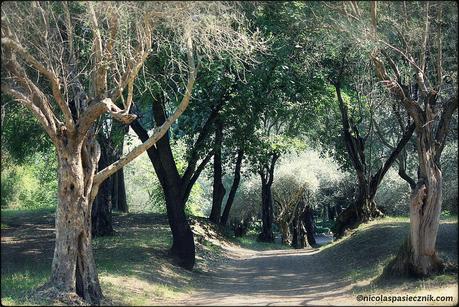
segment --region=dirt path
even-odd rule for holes
[[[213,276],[202,282],[200,286],[189,298],[173,303],[187,305],[223,305],[255,306],[262,305],[271,306],[294,305],[340,305],[344,306],[357,305],[369,306],[369,302],[357,302],[357,294],[353,293],[354,286],[361,286],[369,284],[369,280],[358,284],[354,283],[329,265],[323,262],[318,250],[277,250],[256,252],[244,249],[234,249],[232,258],[218,269]],[[416,290],[411,292],[375,291],[370,294],[377,295],[381,294],[390,295],[426,295],[430,294],[441,295],[451,295],[455,297],[454,303],[448,305],[457,304],[457,286],[449,286],[430,290]],[[438,305],[432,302],[424,302],[416,306]],[[404,305],[390,303],[389,305]],[[413,303],[406,303],[408,307]]]
[[[363,268],[377,267],[379,263],[378,255],[387,253],[387,249],[384,243],[374,243],[366,250],[365,243],[374,242],[372,236],[376,235],[379,240],[392,236],[399,231],[397,224],[380,225],[370,230],[363,236],[357,236],[348,242],[343,242],[338,249],[332,248],[321,250],[317,249],[254,251],[232,246],[227,251],[231,257],[212,274],[200,282],[198,288],[186,299],[174,302],[174,304],[193,305],[238,305],[242,306],[253,305],[340,305],[344,306],[357,305],[384,305],[388,306],[401,305],[413,306],[412,302],[385,303],[357,301],[358,294],[412,296],[433,294],[434,296],[447,295],[454,297],[454,302],[449,303],[425,302],[416,303],[416,306],[443,305],[457,305],[458,286],[453,284],[437,286],[425,289],[411,285],[402,288],[380,289],[374,289],[369,292],[356,292],[357,289],[370,283],[370,279],[358,278],[358,284],[350,276],[350,272]],[[457,225],[451,225],[440,226],[440,237],[454,235],[457,231]],[[451,245],[439,246],[442,249],[454,252],[457,241],[448,240]],[[386,248],[385,253],[380,252]]]
[[[375,225],[331,247],[323,249],[283,250],[256,251],[243,248],[233,244],[223,244],[225,257],[207,274],[192,274],[194,292],[178,300],[170,298],[165,301],[153,299],[154,303],[170,305],[345,305],[373,305],[373,303],[357,301],[357,295],[362,293],[355,293],[357,287],[368,285],[372,270],[378,267],[388,254],[395,253],[407,230],[407,224],[394,222]],[[44,265],[47,271],[52,257],[52,248],[54,239],[52,214],[38,218],[22,219],[9,224],[9,229],[2,229],[2,274],[27,266],[32,270]],[[450,282],[444,285],[431,287],[410,287],[401,289],[373,289],[371,294],[400,295],[454,295],[454,302],[448,305],[457,304],[457,286]],[[438,248],[441,256],[457,263],[457,223],[447,223],[440,226]],[[138,225],[140,221],[133,218],[122,218],[117,226],[132,229],[133,225]],[[416,305],[442,305],[434,302],[424,302]],[[149,221],[149,225],[161,222],[154,219]],[[408,301],[405,305],[414,305]],[[369,276],[364,274],[370,270]]]

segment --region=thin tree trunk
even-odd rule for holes
[[[229,218],[229,214],[240,182],[241,176],[240,172],[244,153],[243,154],[243,150],[239,149],[238,152],[237,158],[235,166],[234,177],[233,181],[223,213],[220,222],[221,225],[224,226],[227,224]]]
[[[124,173],[123,169],[120,169],[117,173],[117,180],[118,186],[116,196],[117,194],[117,203],[116,201],[117,206],[117,210],[127,213],[129,211],[128,208],[127,200],[126,195],[125,181],[124,177]]]
[[[274,242],[274,237],[272,229],[273,219],[273,203],[271,189],[271,185],[263,179],[262,175],[262,232],[258,235],[258,240],[264,242]]]
[[[92,215],[92,236],[96,237],[112,235],[113,233],[112,218],[112,197],[113,195],[112,190],[113,182],[113,178],[116,174],[107,179],[100,185],[98,193],[93,203],[91,217]],[[113,162],[109,159],[108,146],[102,139],[101,146],[101,154],[100,159],[98,165],[98,170],[102,170]]]
[[[215,223],[218,223],[220,219],[222,203],[226,191],[222,182],[222,153],[223,131],[223,124],[221,119],[217,119],[215,124],[216,128],[215,133],[214,155],[213,176],[213,201],[210,215],[209,220]]]

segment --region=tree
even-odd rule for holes
[[[210,135],[214,130],[213,126],[223,105],[227,103],[227,96],[233,89],[225,87],[207,103],[196,103],[189,113],[185,114],[183,121],[190,125],[182,131],[177,131],[181,126],[180,122],[169,133],[159,140],[155,147],[150,147],[147,151],[163,190],[166,203],[167,215],[173,238],[172,246],[170,252],[178,264],[187,269],[192,269],[195,262],[195,248],[193,235],[186,216],[185,207],[192,188],[206,165],[213,155],[213,150],[205,151]],[[229,62],[233,66],[242,66],[242,63],[252,63],[253,54],[260,51],[264,50],[264,43],[258,36],[257,32],[249,32],[245,26],[245,17],[238,12],[237,8],[220,3],[222,14],[205,16],[199,21],[200,25],[195,28],[197,34],[201,39],[199,46],[202,55],[201,68],[205,73],[200,74],[198,82],[197,101],[202,99],[200,93],[202,89],[201,84],[208,84],[216,79],[215,74],[224,73],[220,70],[213,72],[210,68],[214,67],[215,62]],[[142,141],[148,138],[148,129],[152,122],[159,126],[165,121],[168,108],[166,97],[174,97],[176,90],[177,67],[170,67],[170,62],[158,60],[146,64],[147,73],[157,76],[164,76],[151,91],[146,92],[142,97],[153,100],[152,106],[144,106],[154,115],[150,118],[144,117],[142,122],[138,120],[132,122],[131,127]],[[189,143],[188,164],[182,173],[174,158],[171,148],[171,140],[185,130],[190,133],[185,134]],[[169,49],[161,51],[167,53]],[[210,76],[211,81],[206,79]]]
[[[227,223],[229,218],[230,212],[231,209],[240,183],[241,177],[241,169],[242,163],[244,156],[244,150],[240,148],[237,150],[236,163],[235,161],[234,172],[233,181],[230,190],[220,221],[221,226],[226,226]]]
[[[113,234],[112,213],[113,208],[123,212],[128,212],[123,170],[122,168],[102,183],[98,193],[93,203],[92,210],[92,236],[103,236]],[[97,136],[100,147],[101,153],[98,165],[99,171],[116,161],[122,156],[124,137],[127,132],[127,126],[123,126],[116,122],[107,119],[102,122],[101,128]]]
[[[343,138],[349,158],[356,173],[357,177],[358,187],[357,198],[355,204],[347,208],[338,216],[333,229],[335,237],[340,238],[346,229],[356,227],[361,223],[382,215],[378,209],[374,200],[377,190],[384,176],[395,161],[402,150],[410,139],[414,129],[414,125],[409,123],[408,127],[403,127],[405,132],[398,142],[396,146],[391,148],[390,152],[387,154],[388,158],[372,174],[371,163],[368,159],[366,143],[369,136],[373,131],[372,126],[376,120],[370,119],[370,128],[367,135],[362,135],[359,131],[357,124],[353,123],[342,94],[344,66],[344,55],[338,74],[330,81],[335,88],[340,112],[343,132]],[[359,99],[365,99],[361,93],[357,93]],[[371,119],[374,115],[370,114]]]
[[[399,28],[401,24],[412,24],[416,35],[401,31],[393,38],[375,27],[376,34],[374,40],[379,44],[371,56],[377,77],[408,113],[414,122],[416,134],[416,145],[418,156],[418,179],[411,196],[410,207],[410,233],[406,242],[401,248],[395,259],[387,266],[385,273],[390,274],[429,275],[440,271],[444,266],[437,255],[435,247],[439,223],[442,199],[442,176],[440,160],[445,145],[451,119],[458,106],[457,87],[450,84],[457,84],[447,79],[453,75],[445,67],[457,67],[457,56],[449,56],[455,54],[454,47],[442,43],[457,39],[457,8],[452,8],[450,4],[440,3],[431,4],[427,2],[421,8],[406,4],[402,10],[407,18],[403,20],[391,20],[384,23],[392,28]],[[410,87],[406,80],[411,80],[410,76],[414,76],[414,88]],[[394,40],[403,39],[404,47]],[[449,22],[444,24],[446,17]],[[390,67],[390,73],[386,70]]]
[[[47,288],[58,293],[75,293],[88,302],[98,304],[102,297],[91,244],[91,206],[102,182],[157,142],[188,106],[196,74],[192,30],[193,10],[188,11],[188,4],[139,3],[126,5],[119,3],[41,3],[27,4],[13,2],[2,5],[2,80],[1,91],[27,107],[37,119],[55,146],[58,158],[58,205],[56,213],[56,242],[51,277]],[[109,113],[115,119],[127,125],[136,117],[127,113],[133,101],[134,81],[145,60],[152,53],[151,46],[155,26],[160,23],[167,27],[173,24],[178,42],[185,42],[189,68],[188,82],[181,102],[176,111],[159,126],[147,141],[102,170],[96,171],[101,149],[96,138],[96,121],[103,113]],[[122,109],[115,103],[122,100]]]

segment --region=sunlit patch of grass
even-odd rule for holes
[[[106,297],[109,297],[114,304],[127,305],[150,305],[158,302],[158,299],[164,300],[173,299],[179,299],[186,293],[190,291],[190,289],[186,287],[180,289],[171,285],[159,282],[151,282],[138,278],[136,275],[126,276],[110,274],[101,274],[100,279]],[[125,294],[129,292],[129,296]]]

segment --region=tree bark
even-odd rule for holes
[[[313,209],[308,205],[307,205],[303,213],[302,217],[302,221],[303,221],[306,233],[306,237],[308,242],[310,246],[314,246],[317,244],[314,235],[314,222]]]
[[[92,207],[92,234],[94,237],[99,236],[108,236],[114,233],[112,221],[112,209],[118,209],[121,203],[124,212],[128,211],[124,183],[124,174],[122,168],[108,178],[100,185],[98,193]],[[98,166],[98,171],[102,170],[114,162],[121,158],[123,150],[124,136],[128,131],[127,127],[118,123],[112,122],[110,130],[99,133],[98,138],[101,150],[101,155]]]
[[[440,271],[445,267],[442,261],[438,256],[435,248],[440,218],[442,197],[442,173],[434,159],[435,155],[433,154],[434,142],[425,128],[417,129],[417,146],[420,165],[419,178],[415,188],[412,193],[410,203],[410,232],[406,243],[400,249],[396,257],[386,268],[384,273],[391,275],[428,276]]]
[[[116,181],[115,179],[116,186],[115,183],[113,187],[114,191],[116,189],[113,193],[114,196],[116,196],[116,200],[113,201],[114,207],[115,208],[119,211],[127,213],[129,211],[128,208],[126,193],[125,181],[124,177],[124,173],[123,169],[121,169],[117,172]]]
[[[49,285],[64,293],[75,293],[91,304],[98,304],[103,297],[98,278],[91,243],[92,239],[91,230],[91,209],[92,201],[90,196],[92,183],[97,166],[97,144],[87,145],[85,157],[82,157],[81,149],[76,146],[74,140],[66,140],[62,143],[67,143],[66,147],[58,148],[58,206],[56,212],[56,242],[53,259],[51,277]]]
[[[269,183],[262,179],[262,232],[258,235],[258,240],[264,242],[274,242],[274,237],[272,229],[273,219],[273,203],[271,190],[271,186]]]
[[[222,170],[222,153],[223,131],[223,124],[221,119],[217,119],[215,123],[215,135],[214,154],[213,177],[213,201],[210,216],[209,218],[212,223],[218,223],[220,219],[221,211],[222,204],[224,196],[226,192],[222,180],[223,173]]]
[[[164,192],[168,219],[172,234],[173,241],[170,252],[176,263],[183,268],[190,270],[194,267],[195,261],[195,252],[194,237],[185,213],[185,207],[191,188],[188,189],[178,172],[169,142],[169,136],[167,134],[157,142],[156,147],[150,147],[147,151],[149,158],[152,163]],[[157,125],[161,125],[165,118],[165,111],[161,103],[157,101],[153,103],[154,118]],[[137,120],[130,124],[134,131],[142,141],[148,138],[148,133]]]
[[[358,184],[358,192],[356,200],[353,204],[342,211],[337,217],[332,230],[336,239],[343,236],[346,230],[355,228],[362,223],[367,222],[372,219],[381,216],[382,214],[377,208],[374,198],[377,190],[377,186],[375,186],[365,180],[364,180]]]
[[[268,163],[264,165],[260,173],[262,184],[262,232],[258,235],[258,240],[264,242],[274,242],[274,237],[272,229],[273,221],[273,207],[272,186],[274,178],[274,172],[275,164],[279,157],[279,155],[275,153],[271,154],[271,159]]]
[[[240,182],[241,176],[240,172],[244,153],[242,149],[239,149],[235,166],[234,177],[233,181],[223,213],[220,222],[221,225],[224,226],[227,224],[229,218],[229,214]]]
[[[98,193],[92,205],[92,237],[108,236],[113,234],[112,215],[112,204],[113,196],[112,189],[114,181],[114,178],[117,174],[112,175],[100,185]],[[100,144],[101,154],[98,166],[99,171],[105,168],[113,162],[110,157],[108,145],[105,141],[109,140],[101,140]]]

